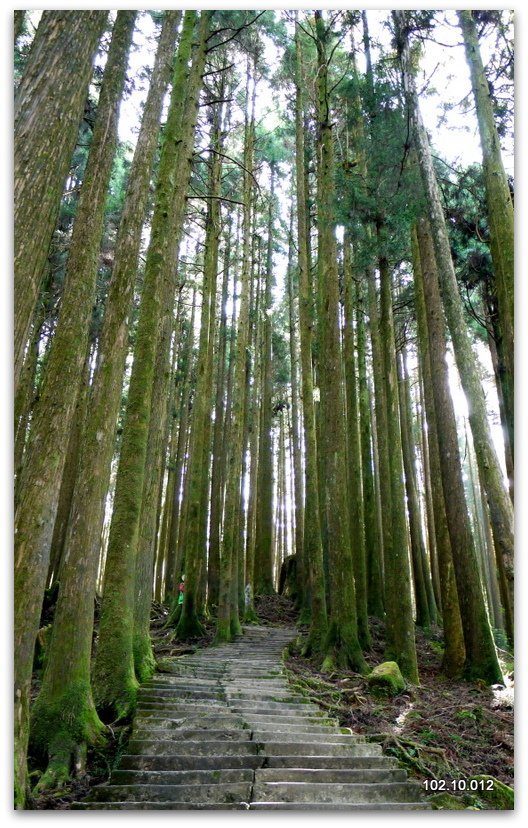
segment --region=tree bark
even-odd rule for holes
[[[448,529],[450,538],[465,645],[464,674],[470,680],[481,679],[490,684],[503,682],[481,588],[475,547],[470,525],[463,481],[454,408],[450,390],[447,364],[445,358],[447,347],[444,318],[436,268],[432,254],[432,241],[424,224],[419,222],[419,236],[427,245],[428,255],[423,255],[421,246],[421,270],[427,319],[432,386],[438,441],[441,475]]]
[[[321,409],[324,432],[323,450],[325,475],[323,507],[327,517],[331,596],[330,621],[326,644],[325,669],[333,669],[337,666],[348,666],[366,673],[367,668],[358,639],[356,601],[350,541],[349,519],[346,489],[344,412],[339,325],[339,308],[337,258],[334,207],[334,150],[328,84],[328,55],[327,42],[329,33],[320,11],[316,11],[317,81],[317,141],[318,293],[321,299],[319,311],[321,394]]]
[[[48,567],[50,549],[70,431],[87,353],[89,332],[95,296],[106,197],[117,136],[118,113],[135,19],[135,12],[118,12],[103,81],[91,147],[80,196],[67,265],[60,316],[54,336],[31,432],[21,483],[21,495],[15,518],[15,681],[17,704],[15,720],[20,727],[20,760],[24,762],[24,724],[34,648]],[[42,701],[35,710],[32,736],[50,750],[50,778],[60,777],[69,772],[69,764],[65,760],[72,748],[71,732],[63,725],[61,704],[55,705],[57,691],[64,689],[63,678],[66,662],[64,657],[64,666],[49,662],[48,683],[41,693]],[[71,701],[72,716],[83,710],[93,719],[88,687],[78,686]]]
[[[487,415],[485,399],[476,360],[469,337],[451,255],[446,223],[434,170],[426,131],[421,116],[414,80],[410,68],[409,47],[406,30],[406,16],[401,12],[394,12],[397,29],[398,48],[401,58],[405,91],[409,108],[414,141],[423,185],[427,201],[436,261],[442,292],[443,305],[453,344],[457,364],[463,389],[468,402],[470,422],[480,475],[488,501],[495,545],[503,559],[508,582],[510,603],[513,611],[514,552],[512,504],[504,484],[502,472],[494,447]]]
[[[161,154],[156,200],[152,222],[151,240],[147,254],[144,283],[122,443],[108,546],[98,648],[94,668],[94,695],[101,714],[114,720],[127,714],[134,703],[137,688],[133,660],[134,578],[140,513],[143,491],[148,431],[152,400],[153,376],[157,345],[157,332],[160,325],[165,292],[172,281],[172,271],[183,216],[182,204],[186,196],[194,131],[194,116],[200,85],[201,68],[192,84],[188,68],[196,13],[188,11],[185,15],[175,72],[172,95]]]
[[[464,639],[453,560],[453,555],[443,490],[437,416],[433,388],[432,366],[429,342],[429,335],[423,274],[425,270],[434,268],[434,254],[424,225],[418,224],[412,233],[412,247],[416,314],[419,346],[418,351],[423,382],[425,407],[427,423],[427,440],[429,453],[431,492],[434,520],[434,527],[440,577],[441,601],[445,650],[442,664],[443,670],[448,676],[456,676],[462,671],[465,659],[465,650]]]
[[[414,683],[418,683],[418,675],[412,607],[411,582],[407,538],[401,428],[399,409],[394,326],[392,304],[392,273],[385,255],[384,246],[385,242],[383,228],[378,226],[378,239],[380,246],[379,268],[380,272],[380,336],[382,347],[384,383],[387,417],[387,432],[391,501],[391,553],[385,556],[385,596],[386,616],[385,659],[397,661],[404,676]]]
[[[262,371],[262,387],[260,403],[260,410],[257,512],[256,519],[254,590],[256,595],[269,595],[274,593],[273,574],[273,480],[272,466],[273,460],[271,435],[272,427],[272,273],[273,261],[272,257],[273,247],[273,201],[275,181],[275,167],[271,164],[270,200],[268,216],[268,232],[264,292],[261,312],[263,332]]]
[[[44,11],[37,30],[24,75],[17,90],[14,114],[14,256],[15,284],[14,293],[15,309],[14,332],[14,386],[16,394],[28,337],[45,271],[46,258],[59,211],[61,195],[73,152],[87,94],[93,60],[107,17],[107,11]]]
[[[472,9],[457,11],[460,26],[463,34],[466,56],[470,70],[472,89],[475,101],[483,159],[483,166],[487,205],[487,211],[490,234],[490,246],[498,305],[499,325],[501,331],[506,371],[503,379],[504,401],[508,421],[512,423],[511,436],[513,440],[514,402],[514,210],[508,181],[502,161],[500,142],[494,119],[493,105],[480,51],[477,30]]]
[[[344,363],[347,424],[346,422],[347,443],[348,493],[350,520],[350,539],[355,581],[358,631],[359,641],[363,649],[368,648],[371,643],[368,622],[366,560],[365,556],[364,503],[362,485],[361,452],[359,425],[358,394],[353,320],[354,314],[353,304],[355,291],[352,258],[352,248],[349,234],[345,232],[343,246],[344,341]]]

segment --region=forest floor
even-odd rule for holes
[[[395,757],[411,778],[422,781],[431,793],[443,790],[458,797],[444,807],[483,807],[475,795],[468,795],[470,777],[488,775],[512,787],[514,780],[513,694],[511,689],[494,691],[483,685],[445,678],[441,672],[442,647],[440,630],[417,631],[417,651],[420,679],[420,686],[411,686],[393,698],[374,697],[369,690],[366,678],[350,671],[322,673],[316,662],[301,655],[303,626],[299,626],[302,635],[287,649],[286,666],[291,682],[339,720],[340,724],[382,745],[384,753]],[[110,727],[110,735],[105,744],[89,750],[86,774],[67,788],[42,795],[31,804],[32,809],[65,809],[71,801],[87,796],[92,786],[105,782],[126,746],[130,733],[130,721]],[[151,630],[157,660],[184,654],[207,646],[214,640],[214,624],[206,624],[204,637],[186,642],[171,641],[171,632],[165,628],[168,608],[154,603]],[[261,624],[280,625],[297,623],[297,615],[291,601],[280,596],[257,599],[256,608]],[[383,624],[375,619],[370,619],[372,647],[365,657],[371,667],[383,662]],[[33,760],[30,764],[35,784],[39,775],[39,763]],[[513,679],[510,662],[502,665],[509,679]],[[34,686],[35,695],[39,684],[37,671]]]

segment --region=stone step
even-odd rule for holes
[[[184,728],[194,728],[202,730],[227,728],[230,729],[248,729],[248,724],[242,717],[237,717],[230,713],[226,713],[222,715],[204,716],[185,716],[177,717],[149,716],[137,715],[135,719],[133,731],[156,729],[175,730],[180,730]]]
[[[138,784],[169,785],[193,785],[239,783],[237,782],[254,783],[254,770],[250,768],[230,769],[222,769],[196,769],[172,771],[136,770],[117,769],[112,772],[110,784],[115,785],[134,785]]]
[[[172,785],[168,784],[158,785],[154,784],[136,785],[105,785],[94,788],[90,797],[90,801],[99,802],[120,801],[179,802],[190,803],[194,802],[221,803],[232,803],[249,802],[251,793],[251,782],[239,782],[237,783],[213,784],[196,784]]]
[[[259,744],[260,752],[269,756],[296,755],[300,757],[307,756],[375,756],[381,754],[381,746],[376,744],[362,743],[353,743],[346,745],[323,742],[318,742],[314,744],[313,742],[277,741],[266,741]]]
[[[348,734],[333,734],[328,728],[309,733],[303,732],[296,732],[270,727],[269,729],[263,730],[252,730],[252,736],[253,740],[259,742],[278,741],[282,742],[305,743],[309,737],[312,744],[348,745],[365,743],[364,737]]]
[[[174,702],[164,701],[142,701],[138,706],[137,710],[142,716],[155,715],[159,715],[160,711],[165,714],[177,717],[180,715],[220,714],[224,713],[235,712],[233,709],[228,707],[226,703],[206,704],[202,704],[196,703],[191,700],[175,700]]]
[[[251,730],[242,728],[220,729],[208,730],[196,728],[169,729],[165,728],[145,728],[134,729],[133,740],[157,740],[171,742],[175,744],[181,743],[183,745],[188,742],[201,741],[211,742],[211,740],[228,743],[249,741],[252,736]]]
[[[316,728],[317,730],[326,729],[331,733],[340,730],[337,720],[328,719],[321,716],[312,715],[308,716],[304,715],[267,715],[250,712],[239,716],[246,722],[255,729],[260,728],[265,730],[269,726],[276,725],[282,729],[290,729],[293,731],[298,731],[306,729]]]
[[[253,770],[262,766],[266,758],[256,753],[243,755],[227,754],[223,753],[215,755],[196,755],[182,754],[164,755],[142,754],[135,755],[131,754],[122,755],[118,769],[140,771],[144,770],[161,771],[210,770]]]
[[[313,722],[307,723],[307,720],[300,718],[292,722],[288,720],[290,717],[279,717],[263,719],[245,716],[246,727],[250,727],[253,731],[266,732],[285,732],[301,734],[326,734],[333,735],[340,734],[342,729],[336,725],[317,722]],[[363,741],[364,739],[356,735],[354,737],[356,741]]]
[[[299,783],[322,783],[326,784],[341,783],[406,782],[406,771],[395,768],[349,768],[345,769],[325,768],[262,768],[255,771],[255,783],[277,782],[284,783],[294,782]]]
[[[226,697],[224,693],[220,688],[207,690],[203,689],[190,688],[179,688],[176,690],[172,688],[165,688],[145,687],[138,690],[138,702],[147,701],[156,701],[164,699],[171,700],[186,699],[210,701],[224,701]]]
[[[391,757],[379,755],[372,756],[368,755],[327,756],[315,755],[310,756],[306,755],[302,756],[293,754],[266,756],[262,766],[266,768],[289,769],[337,769],[335,770],[394,768],[397,762]]]
[[[426,803],[418,802],[351,803],[292,802],[274,802],[270,801],[266,802],[253,801],[249,804],[249,810],[282,810],[311,811],[315,812],[322,811],[390,811],[431,810],[432,806]]]
[[[247,740],[232,741],[188,740],[184,742],[178,740],[134,739],[130,740],[128,747],[129,754],[169,755],[173,756],[188,753],[197,756],[205,756],[216,753],[223,755],[231,754],[238,755],[256,754],[258,750],[257,743]]]
[[[240,802],[226,803],[220,802],[216,803],[212,802],[176,802],[126,801],[104,802],[94,802],[84,801],[82,802],[75,802],[70,805],[70,809],[75,810],[177,810],[182,810],[186,811],[193,810],[248,810],[249,807],[247,802]]]
[[[321,711],[318,707],[312,703],[272,701],[268,700],[251,700],[231,697],[229,700],[230,704],[233,709],[242,709],[255,712],[294,711],[310,714]]]
[[[256,802],[263,802],[267,801],[282,802],[354,803],[395,802],[419,801],[422,789],[418,783],[400,782],[366,783],[267,782],[255,782],[252,793],[252,800]]]
[[[271,721],[286,721],[292,719],[296,719],[299,723],[305,721],[316,719],[323,721],[327,718],[321,710],[299,705],[283,708],[280,706],[270,707],[265,709],[255,705],[232,704],[229,709],[238,714],[246,718],[256,717],[265,718]]]

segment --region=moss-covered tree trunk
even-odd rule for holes
[[[334,151],[328,80],[329,42],[330,32],[320,11],[316,11],[317,79],[317,200],[318,246],[317,267],[319,306],[321,412],[324,425],[322,447],[325,473],[323,506],[327,519],[331,602],[329,628],[326,643],[325,669],[332,669],[336,666],[349,666],[364,672],[367,668],[358,639],[354,575],[350,544],[349,519],[346,486],[344,410],[339,322],[339,293],[334,206]]]
[[[445,673],[449,676],[455,676],[462,671],[465,659],[465,648],[453,559],[450,534],[448,526],[443,489],[437,419],[433,389],[432,366],[430,354],[428,325],[423,280],[424,268],[434,268],[434,252],[431,247],[431,241],[424,224],[419,224],[412,230],[412,247],[416,316],[419,348],[418,352],[423,383],[425,408],[427,421],[427,439],[430,468],[431,495],[434,517],[434,528],[440,578],[441,604],[445,648],[442,666]]]
[[[190,318],[184,347],[182,351],[182,388],[174,475],[175,480],[172,500],[166,505],[170,512],[170,522],[168,536],[167,562],[165,576],[165,595],[173,599],[177,597],[177,591],[181,574],[179,562],[178,546],[180,523],[182,516],[182,504],[180,498],[181,492],[185,482],[185,461],[189,432],[189,419],[191,406],[192,376],[194,368],[193,348],[194,344],[194,331],[197,296],[196,285],[193,289]]]
[[[60,315],[46,367],[38,404],[35,408],[30,438],[20,486],[20,499],[15,517],[15,710],[17,757],[16,783],[23,781],[27,732],[28,696],[34,646],[47,573],[51,543],[68,443],[67,436],[71,428],[87,351],[89,330],[95,293],[106,196],[117,135],[118,110],[123,88],[128,54],[134,25],[135,13],[121,11],[117,17],[102,88],[92,142],[71,241]]]
[[[295,530],[295,552],[297,563],[298,604],[302,607],[305,603],[304,594],[308,581],[308,569],[304,549],[304,510],[302,470],[302,451],[301,447],[302,433],[301,412],[299,396],[299,336],[296,322],[295,303],[295,294],[293,282],[293,222],[294,212],[292,203],[291,211],[289,251],[287,274],[287,289],[289,321],[292,413],[291,424],[291,440],[294,504]]]
[[[365,550],[367,577],[367,597],[368,613],[383,619],[384,613],[382,566],[382,540],[379,527],[377,504],[374,481],[374,463],[369,390],[367,376],[366,345],[366,319],[367,315],[364,278],[356,282],[356,336],[359,386],[359,406],[363,505],[365,536]]]
[[[427,322],[432,386],[440,462],[440,467],[448,529],[450,538],[465,645],[465,658],[464,671],[467,678],[483,680],[490,684],[502,681],[502,676],[498,661],[480,582],[477,557],[469,519],[464,487],[454,408],[449,385],[448,367],[445,359],[447,348],[444,317],[436,267],[432,251],[430,235],[428,234],[427,245],[428,255],[421,256],[421,266]],[[419,223],[419,233],[428,233],[423,224]]]
[[[347,487],[350,519],[350,540],[355,582],[358,632],[359,642],[364,649],[370,646],[370,635],[368,625],[367,586],[364,522],[364,506],[362,486],[361,453],[359,426],[358,387],[353,319],[355,291],[351,240],[349,234],[345,232],[343,246],[343,282],[344,330],[343,335],[345,387],[346,391],[346,418],[348,483]]]
[[[41,284],[46,272],[46,260],[59,209],[62,192],[74,148],[86,98],[95,51],[107,18],[107,11],[60,11],[43,11],[23,77],[17,90],[14,108],[14,296],[15,307],[14,328],[14,387],[16,392],[24,359],[25,350]]]
[[[272,428],[272,321],[273,237],[273,200],[275,181],[275,166],[271,164],[270,201],[268,215],[268,231],[265,273],[265,284],[263,294],[261,311],[263,331],[263,338],[260,410],[257,513],[256,520],[254,587],[256,595],[268,595],[274,593],[273,576],[273,479],[272,464],[273,460],[271,432]]]
[[[427,544],[430,560],[432,581],[435,600],[439,616],[438,620],[441,624],[441,615],[442,601],[440,583],[440,577],[435,527],[435,515],[433,506],[431,473],[430,450],[428,436],[428,426],[425,411],[423,369],[419,353],[419,375],[420,435],[424,485],[424,497],[426,520]]]
[[[296,43],[295,85],[296,89],[295,117],[296,129],[295,178],[297,217],[297,237],[299,280],[299,320],[301,375],[301,391],[303,414],[305,461],[304,483],[305,495],[305,512],[303,546],[308,569],[309,587],[304,593],[304,617],[309,614],[310,629],[305,648],[307,654],[311,651],[322,652],[328,624],[326,606],[320,516],[317,443],[312,364],[312,330],[314,323],[314,306],[309,261],[307,201],[304,132],[304,79],[303,56],[300,29],[297,24],[295,37]]]
[[[183,177],[186,156],[192,151],[192,124],[186,122],[189,87],[188,68],[196,13],[188,11],[185,15],[176,65],[173,88],[161,154],[150,242],[146,261],[144,282],[118,471],[106,561],[99,643],[94,668],[94,694],[99,711],[113,720],[127,714],[133,705],[137,688],[133,660],[134,592],[135,565],[152,397],[153,375],[164,292],[167,282],[171,281],[175,262],[168,258],[179,229],[175,221],[177,203],[186,197],[187,182]],[[198,84],[194,94],[198,97]]]
[[[512,442],[511,448],[513,453],[514,391],[514,209],[507,176],[502,161],[500,141],[495,123],[492,99],[480,50],[474,11],[467,9],[457,12],[464,40],[466,57],[470,70],[472,89],[475,102],[483,160],[483,166],[494,280],[497,295],[499,324],[504,354],[505,369],[502,384],[507,421],[511,424],[510,434]]]
[[[385,394],[387,413],[387,430],[391,499],[392,543],[391,554],[385,557],[385,600],[386,612],[385,657],[398,663],[402,673],[410,682],[417,683],[418,678],[411,590],[412,586],[408,552],[401,428],[399,406],[394,326],[392,305],[393,293],[392,274],[384,249],[385,240],[383,227],[378,227],[378,238],[380,245],[379,269],[380,273],[380,336],[382,347]]]
[[[509,601],[513,610],[514,558],[513,525],[513,513],[512,504],[504,483],[502,470],[495,450],[487,414],[485,398],[475,354],[472,348],[452,260],[445,218],[425,127],[422,119],[410,61],[406,16],[400,12],[394,12],[397,29],[398,47],[401,58],[405,91],[410,113],[413,139],[417,153],[420,172],[427,202],[436,262],[442,290],[442,298],[463,389],[468,402],[470,423],[481,479],[488,501],[495,545],[503,560],[509,588]]]
[[[416,615],[416,625],[423,627],[427,627],[436,622],[436,609],[433,592],[429,564],[426,554],[422,530],[423,523],[418,495],[416,472],[416,459],[414,454],[412,414],[409,377],[407,371],[407,350],[405,345],[397,356],[397,366],[404,473],[408,515]]]
[[[254,605],[254,580],[258,486],[259,436],[259,421],[262,360],[262,316],[260,312],[262,289],[259,278],[260,252],[260,237],[254,239],[258,249],[252,253],[255,267],[253,278],[251,325],[252,332],[250,349],[253,356],[253,382],[248,386],[249,423],[248,449],[250,458],[248,487],[247,522],[245,549],[245,579],[242,585],[244,589],[244,620],[250,623],[258,620]]]
[[[199,598],[202,571],[205,566],[207,537],[206,527],[208,498],[210,479],[210,439],[212,406],[214,333],[216,325],[218,255],[221,217],[219,201],[222,166],[220,152],[221,109],[216,104],[212,113],[208,192],[210,196],[207,207],[199,346],[196,372],[197,376],[191,428],[190,449],[187,530],[185,538],[186,558],[185,572],[186,580],[184,600],[175,636],[183,639],[201,634],[203,630],[197,611],[201,602]]]
[[[243,193],[242,258],[240,300],[236,345],[233,368],[233,396],[230,414],[228,457],[226,468],[225,512],[221,552],[219,602],[216,636],[217,641],[229,641],[241,631],[238,610],[238,563],[236,559],[237,532],[236,517],[239,500],[244,432],[246,352],[249,334],[249,317],[252,245],[251,240],[253,204],[253,168],[254,160],[256,87],[255,72],[252,91],[250,96],[251,63],[248,56],[246,78],[246,115],[243,166],[244,170]]]
[[[82,374],[79,393],[70,431],[66,459],[64,465],[50,551],[49,565],[46,585],[50,586],[53,581],[60,580],[60,571],[71,513],[77,478],[84,427],[90,399],[90,372],[91,348],[89,348]]]

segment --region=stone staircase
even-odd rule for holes
[[[109,783],[94,788],[86,800],[72,804],[72,809],[267,810],[421,810],[429,807],[422,799],[421,785],[407,781],[405,772],[397,768],[394,761],[381,755],[381,746],[368,743],[327,716],[318,707],[290,688],[281,668],[281,654],[285,645],[296,636],[295,628],[247,627],[239,641],[175,659],[171,673],[158,674],[140,688],[134,727],[127,754],[123,756]]]

